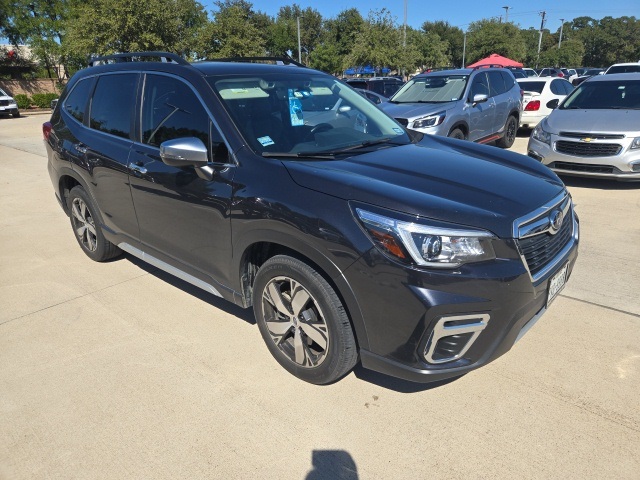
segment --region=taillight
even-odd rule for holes
[[[561,78],[565,76],[564,73],[560,72],[558,73],[558,77],[562,77]]]
[[[52,126],[51,122],[46,122],[42,124],[43,136],[46,141],[47,140],[49,139],[50,134],[52,130]]]
[[[538,111],[540,108],[540,101],[538,100],[535,100],[528,102],[524,110],[527,111]]]

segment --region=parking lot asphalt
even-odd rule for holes
[[[48,115],[26,115],[18,119],[0,118],[0,479],[233,478],[334,479],[499,478],[640,479],[640,222],[640,185],[565,178],[581,220],[581,254],[568,284],[546,314],[512,350],[492,364],[447,383],[429,386],[404,382],[358,368],[337,384],[321,387],[305,384],[284,371],[271,357],[249,312],[228,304],[128,256],[102,264],[92,262],[81,252],[50,184],[40,126]],[[527,139],[523,132],[512,149],[524,153]]]

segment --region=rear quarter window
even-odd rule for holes
[[[64,101],[64,110],[79,122],[84,124],[84,119],[87,102],[91,92],[91,88],[93,84],[93,79],[83,79],[76,83],[68,96]]]

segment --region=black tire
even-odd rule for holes
[[[93,202],[85,190],[82,186],[75,186],[70,192],[67,200],[67,204],[71,223],[76,239],[85,254],[93,260],[99,262],[106,261],[119,255],[123,252],[116,246],[105,239],[100,226],[99,213]]]
[[[278,255],[265,262],[257,273],[253,288],[253,303],[254,313],[262,336],[273,357],[288,371],[304,381],[315,384],[327,384],[336,381],[352,370],[358,359],[357,348],[350,321],[340,300],[334,290],[318,272],[305,263],[290,256]]]
[[[16,111],[12,113],[12,114],[14,118],[18,118],[20,117],[20,113],[17,109]]]
[[[496,141],[496,145],[502,148],[510,148],[515,141],[516,136],[518,128],[518,122],[515,116],[510,115],[507,120],[505,124],[503,136],[498,140]]]
[[[461,129],[457,128],[456,128],[449,132],[448,136],[449,138],[453,138],[461,140],[465,140],[466,138],[465,134],[464,133]]]

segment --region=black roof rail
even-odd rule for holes
[[[206,61],[225,62],[234,62],[249,63],[259,61],[265,62],[266,61],[272,61],[286,65],[290,64],[299,67],[304,68],[308,68],[307,66],[294,60],[290,57],[286,56],[279,56],[273,57],[265,56],[263,57],[236,57],[220,58],[206,59]]]
[[[151,52],[135,52],[121,53],[91,58],[90,58],[88,63],[89,67],[111,63],[120,63],[125,62],[142,61],[139,59],[150,57],[161,58],[160,62],[171,63],[176,63],[182,65],[190,65],[190,63],[178,55],[170,52],[153,51]]]

